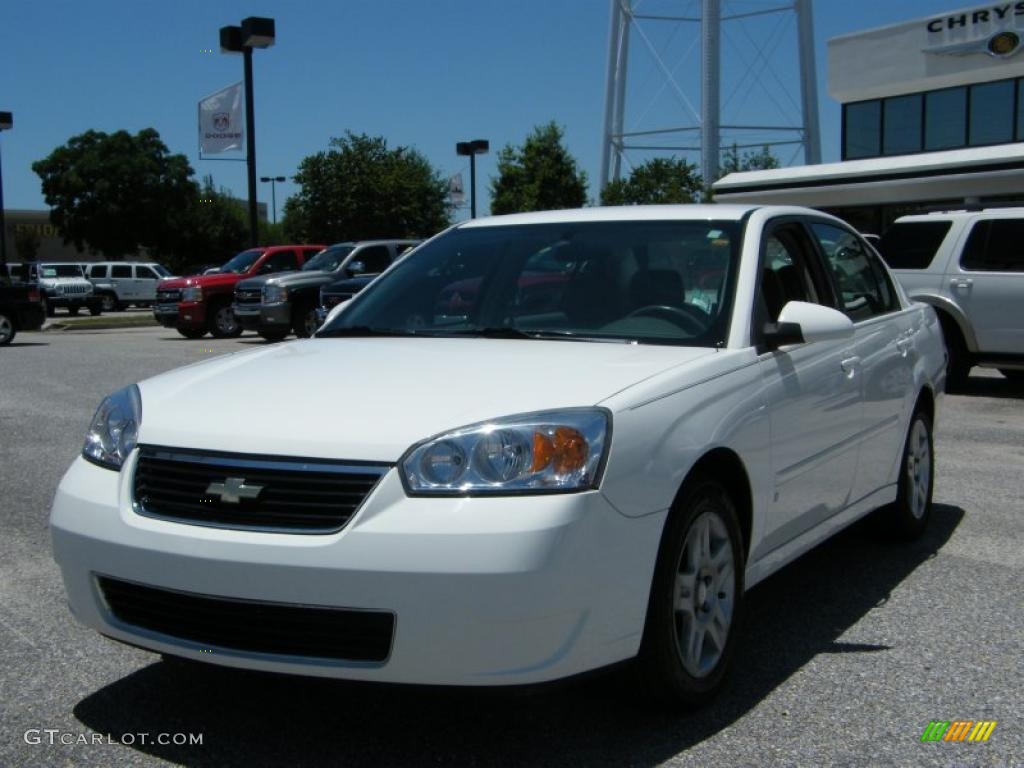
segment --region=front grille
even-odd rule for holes
[[[99,576],[98,582],[107,606],[116,619],[127,625],[212,647],[260,653],[365,662],[382,663],[389,657],[394,633],[395,615],[389,612],[274,603],[219,597],[161,589]]]
[[[262,289],[239,289],[235,291],[235,301],[242,304],[250,303],[257,304],[261,303],[262,297]]]
[[[144,446],[140,450],[134,478],[135,509],[139,514],[194,524],[227,528],[305,533],[330,533],[342,529],[389,467],[382,465],[231,454],[219,454]]]
[[[91,293],[92,289],[91,285],[73,284],[63,284],[59,287],[65,295],[81,295]]]
[[[158,290],[157,292],[156,299],[157,303],[177,303],[181,301],[181,291],[176,289],[171,290]]]

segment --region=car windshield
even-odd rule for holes
[[[40,272],[43,278],[78,278],[83,277],[82,267],[78,265],[59,265],[41,265]]]
[[[590,222],[509,226],[468,227],[452,230],[415,251],[357,296],[346,310],[320,332],[319,336],[383,335],[482,336],[516,338],[558,338],[710,346],[725,342],[741,234],[738,221],[697,221]]]
[[[344,260],[347,255],[352,252],[354,246],[333,246],[322,251],[301,267],[302,271],[325,271],[330,272],[335,271]]]
[[[248,271],[263,252],[258,249],[242,251],[219,268],[217,272],[224,273],[229,273],[242,274]]]

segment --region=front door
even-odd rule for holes
[[[771,552],[843,509],[849,502],[856,469],[863,406],[861,370],[849,339],[790,345],[760,353],[759,360],[770,424],[772,466],[774,481],[769,506],[769,530],[755,558]],[[758,303],[754,316],[759,322],[775,322],[787,301],[804,301],[833,306],[833,294],[828,277],[802,223],[790,220],[767,229],[762,244],[762,259]]]

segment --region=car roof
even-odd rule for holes
[[[460,228],[557,223],[672,220],[684,221],[717,220],[740,220],[755,210],[773,207],[747,204],[681,204],[669,205],[611,206],[511,214],[474,219],[461,224]],[[780,210],[794,210],[789,206],[779,206]]]
[[[423,241],[410,238],[386,238],[384,239],[374,239],[354,241],[345,241],[334,243],[328,247],[332,248],[346,246],[354,247],[364,245],[371,245],[395,243],[419,243]]]
[[[906,215],[898,218],[895,223],[908,222],[923,222],[941,220],[970,218],[982,216],[987,217],[1013,217],[1018,218],[1024,216],[1024,207],[994,207],[994,208],[972,209],[953,209]]]

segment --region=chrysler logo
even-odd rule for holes
[[[996,58],[1006,58],[1012,56],[1018,52],[1021,46],[1021,37],[1014,31],[1002,31],[989,37],[970,41],[934,46],[924,49],[926,53],[945,55],[967,55],[975,53],[983,53]]]
[[[257,498],[263,489],[261,485],[247,485],[244,478],[228,477],[223,483],[217,482],[211,482],[206,490],[207,495],[220,497],[221,503],[238,504],[242,498],[253,499]]]

